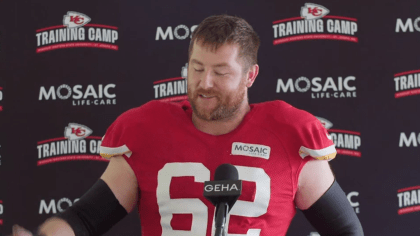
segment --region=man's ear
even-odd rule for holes
[[[251,66],[247,73],[247,79],[246,77],[247,82],[246,83],[246,87],[248,87],[248,88],[252,86],[259,72],[259,68],[258,64],[255,64]]]

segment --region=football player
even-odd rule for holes
[[[259,38],[251,26],[242,18],[225,15],[207,17],[194,31],[189,48],[189,58],[187,71],[188,101],[177,103],[152,101],[124,113],[109,127],[102,141],[101,156],[110,159],[108,167],[94,186],[76,203],[65,211],[49,219],[39,227],[38,235],[101,235],[136,207],[139,212],[144,236],[175,235],[210,236],[214,228],[214,206],[203,197],[203,183],[210,180],[219,164],[230,163],[238,169],[239,177],[244,183],[242,195],[231,210],[227,222],[229,235],[276,236],[285,235],[298,207],[321,235],[363,235],[361,224],[330,169],[328,161],[335,157],[337,151],[326,130],[315,117],[282,101],[275,101],[252,104],[248,103],[248,90],[253,84],[259,72],[257,54],[260,43]],[[14,235],[23,235],[24,230],[16,226]]]

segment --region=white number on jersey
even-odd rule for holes
[[[167,163],[158,173],[158,185],[156,194],[159,207],[159,212],[161,216],[162,236],[187,236],[206,235],[208,218],[208,207],[199,199],[171,199],[169,191],[172,177],[193,176],[196,182],[210,181],[210,171],[201,163]],[[267,211],[270,199],[270,178],[262,168],[238,166],[234,166],[238,169],[239,176],[241,180],[251,181],[256,183],[256,193],[254,202],[251,202],[238,200],[230,212],[230,215],[234,215],[246,217],[258,217],[264,215]],[[173,230],[170,224],[173,214],[193,214],[191,231],[179,230]],[[247,234],[228,234],[228,236],[259,236],[262,229],[248,229]],[[212,231],[214,228],[214,217],[211,219],[213,222]],[[229,216],[226,223],[229,224]]]

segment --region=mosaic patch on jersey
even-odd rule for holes
[[[246,156],[263,158],[268,160],[270,156],[271,149],[269,146],[254,144],[250,144],[238,142],[233,142],[232,145],[231,155],[241,155]]]

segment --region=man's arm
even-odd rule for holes
[[[138,188],[137,180],[135,175],[133,171],[129,165],[121,155],[116,157],[112,157],[109,163],[107,168],[103,174],[100,178],[106,183],[111,190],[115,197],[121,205],[128,213],[132,211],[136,205],[137,200]],[[57,217],[50,218],[38,228],[41,235],[52,236],[58,235],[63,236],[74,236],[75,234],[73,230],[69,224],[64,220]],[[98,199],[102,196],[98,195]],[[103,218],[107,217],[104,214]]]
[[[334,177],[327,161],[319,160],[310,160],[302,169],[299,178],[298,188],[295,199],[295,202],[298,208],[301,209],[307,219],[318,231],[322,235],[326,235],[337,236],[341,235],[352,236],[364,236],[363,231],[359,220],[353,209],[350,205],[345,194],[336,181],[334,181]]]
[[[311,206],[327,191],[334,181],[334,177],[332,172],[327,161],[314,159],[306,163],[302,169],[300,175],[299,174],[298,188],[295,199],[296,206],[301,210],[306,210]]]

